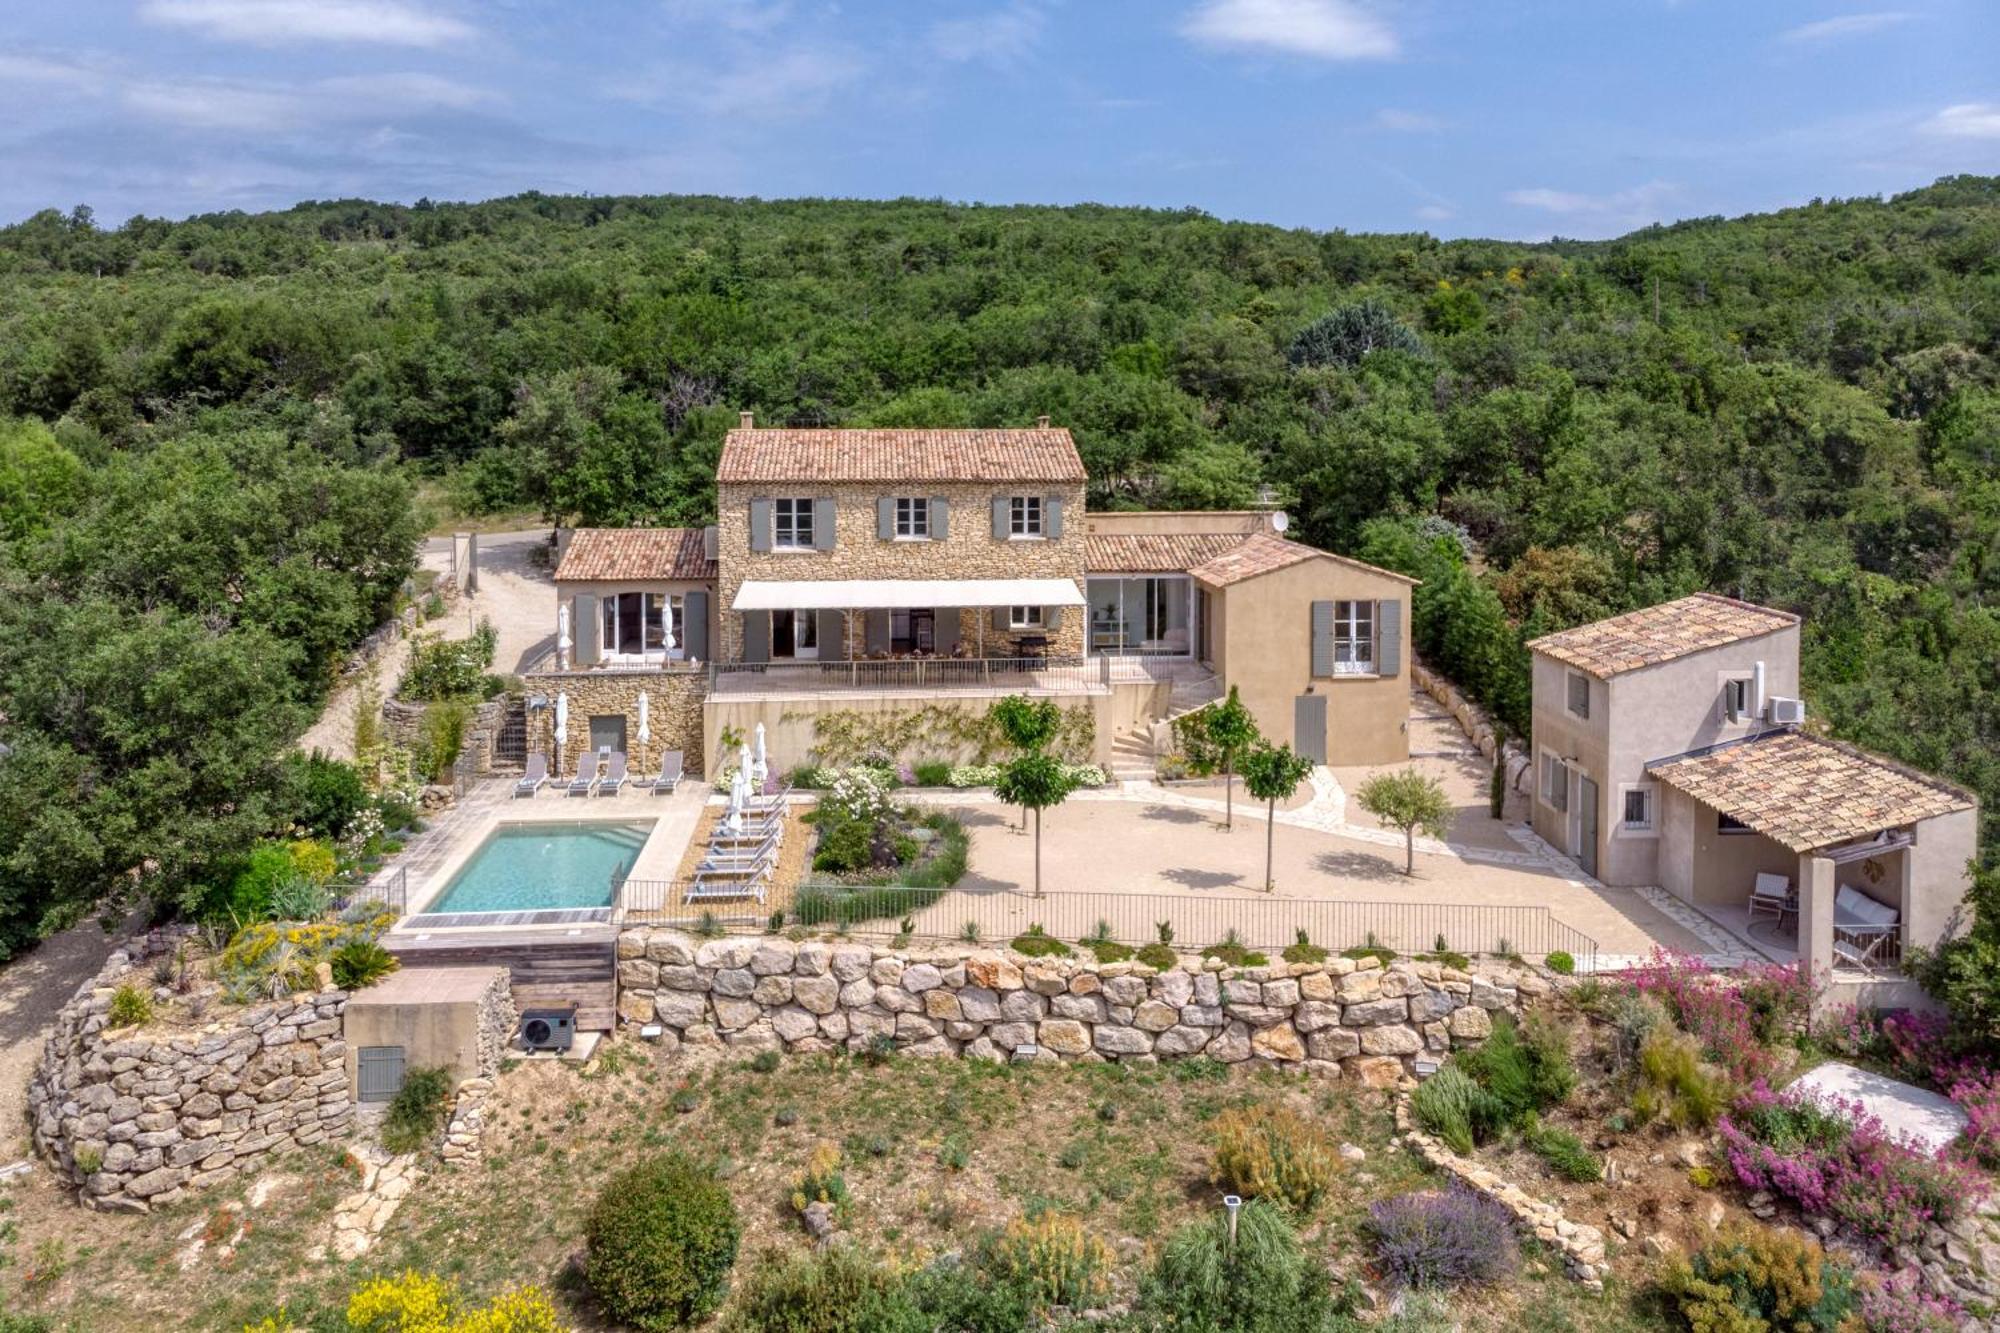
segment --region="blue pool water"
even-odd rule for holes
[[[425,912],[497,912],[610,906],[615,881],[627,874],[652,830],[653,822],[504,823],[492,832],[427,908]]]

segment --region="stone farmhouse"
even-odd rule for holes
[[[1974,796],[1950,783],[1807,731],[1800,693],[1800,621],[1796,615],[1703,592],[1531,641],[1535,780],[1531,819],[1538,834],[1608,885],[1660,887],[1776,958],[1804,957],[1881,1005],[1915,1002],[1915,991],[1895,970],[1906,945],[1931,945],[1957,928],[1976,849],[1978,818]]]
[[[717,524],[707,529],[581,529],[565,535],[558,564],[557,647],[529,673],[529,744],[568,774],[584,753],[608,748],[628,754],[635,773],[655,772],[666,750],[681,750],[689,773],[713,768],[728,737],[765,727],[771,765],[781,771],[808,760],[826,715],[940,709],[984,712],[994,697],[1019,692],[1090,710],[1095,761],[1126,777],[1150,771],[1173,717],[1237,687],[1264,732],[1324,764],[1382,764],[1406,759],[1410,648],[1406,608],[1412,579],[1284,538],[1285,516],[1273,512],[1093,513],[1085,507],[1085,470],[1069,432],[1042,419],[1029,429],[761,429],[747,412],[726,438],[717,470]],[[558,700],[568,723],[560,755],[553,741]]]

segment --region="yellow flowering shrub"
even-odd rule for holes
[[[289,844],[288,849],[293,867],[301,876],[317,885],[325,885],[333,879],[337,869],[335,851],[327,843],[311,839],[300,839]]]
[[[1034,1220],[1015,1218],[994,1242],[988,1258],[996,1274],[1032,1293],[1038,1306],[1066,1305],[1075,1308],[1095,1308],[1108,1297],[1112,1254],[1105,1244],[1073,1218],[1046,1212]]]
[[[1300,1216],[1310,1214],[1329,1191],[1341,1165],[1336,1145],[1320,1128],[1286,1107],[1260,1103],[1222,1113],[1214,1123],[1215,1153],[1211,1181],[1243,1196],[1264,1198]]]
[[[842,1170],[842,1159],[839,1147],[831,1142],[821,1142],[811,1150],[803,1172],[794,1183],[791,1199],[794,1209],[802,1213],[812,1203],[825,1203],[840,1209],[847,1201],[847,1191]]]
[[[351,1296],[346,1314],[348,1327],[356,1333],[568,1333],[550,1300],[540,1288],[531,1287],[510,1290],[485,1306],[466,1309],[454,1284],[430,1274],[408,1271],[396,1277],[374,1279]]]

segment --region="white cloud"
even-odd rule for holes
[[[858,81],[866,69],[863,60],[846,48],[798,46],[724,65],[660,64],[640,74],[607,84],[606,95],[648,106],[679,106],[707,115],[776,120],[817,114],[836,93]]]
[[[142,0],[139,17],[153,24],[191,29],[213,39],[269,46],[329,42],[437,48],[473,37],[474,29],[463,21],[397,0]]]
[[[955,63],[982,62],[999,66],[1011,65],[1025,57],[1039,39],[1044,25],[1044,14],[1038,6],[1017,2],[1006,8],[980,15],[943,21],[930,27],[927,38],[931,50],[942,59]]]
[[[1419,219],[1436,222],[1449,220],[1455,216],[1454,211],[1442,205],[1430,204],[1419,207],[1415,210],[1415,214]]]
[[[1396,35],[1386,23],[1354,0],[1205,0],[1183,22],[1181,33],[1194,40],[1214,46],[1270,50],[1327,60],[1389,59],[1399,51]]]
[[[322,94],[347,102],[366,105],[374,110],[427,108],[462,110],[499,100],[494,93],[447,78],[421,72],[408,72],[334,77],[323,80],[317,85]]]
[[[1965,103],[1946,107],[1924,124],[1924,129],[1930,133],[1955,138],[2000,139],[2000,103]]]
[[[0,84],[32,83],[65,88],[83,94],[99,94],[106,85],[110,75],[102,69],[70,60],[31,55],[10,55],[0,51]]]
[[[1873,33],[1906,22],[1914,16],[1901,10],[1842,15],[1805,24],[1783,31],[1777,40],[1789,44],[1818,44]]]
[[[147,81],[128,85],[121,94],[125,106],[148,118],[168,122],[188,128],[273,131],[297,128],[307,110],[301,99],[288,92],[235,85],[220,81],[185,80],[177,81]]]
[[[1377,111],[1371,122],[1375,128],[1398,133],[1436,133],[1450,128],[1450,123],[1443,118],[1423,113],[1390,108]]]
[[[1628,229],[1659,221],[1681,192],[1681,186],[1663,181],[1654,181],[1628,189],[1601,194],[1594,194],[1539,187],[1511,190],[1504,195],[1505,201],[1516,206],[1556,215],[1586,227]]]

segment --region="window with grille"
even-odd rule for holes
[[[1044,618],[1043,609],[1038,606],[1014,606],[1009,608],[1009,620],[1010,628],[1018,630],[1027,629],[1040,629],[1044,627]]]
[[[1010,537],[1040,537],[1044,535],[1043,499],[1038,496],[1015,496],[1010,498]]]
[[[1569,672],[1567,676],[1567,696],[1568,710],[1577,717],[1587,719],[1590,715],[1590,700],[1589,677],[1578,672]]]
[[[921,540],[930,538],[930,502],[923,498],[898,497],[895,501],[895,519],[894,533],[897,539]]]
[[[1654,826],[1653,802],[1654,792],[1650,787],[1628,787],[1623,794],[1622,826],[1628,831],[1651,831]]]
[[[811,498],[776,499],[773,503],[773,547],[783,549],[810,549],[814,546],[813,512],[814,504]]]
[[[1334,616],[1334,674],[1372,674],[1375,669],[1375,603],[1371,601],[1336,601]]]

